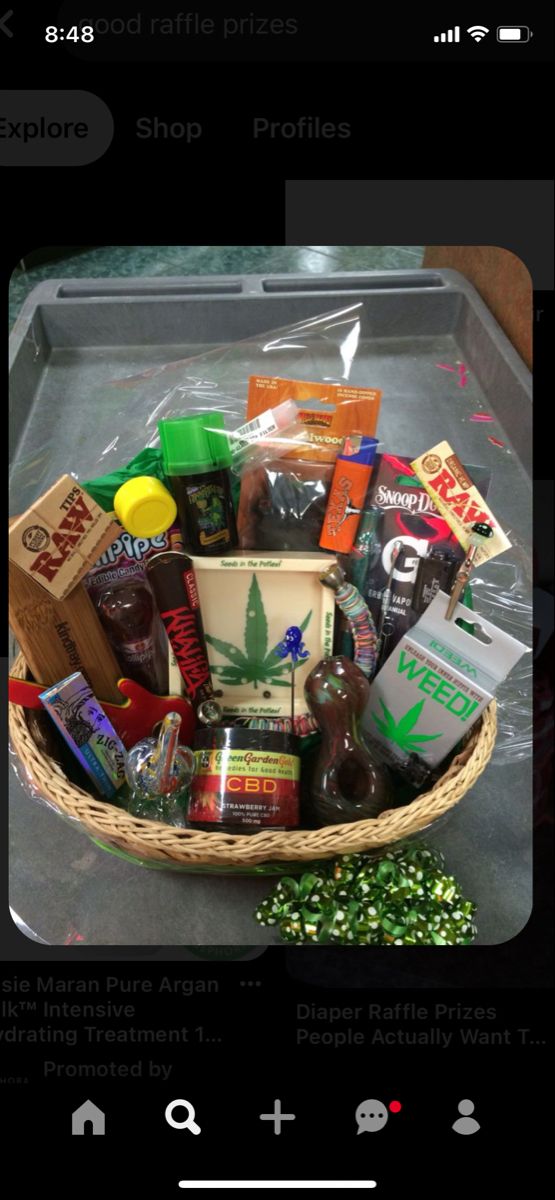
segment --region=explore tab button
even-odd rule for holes
[[[91,92],[80,90],[46,90],[0,90],[0,164],[4,166],[23,167],[82,166],[95,161],[103,155],[111,144],[114,132],[114,120],[105,102]]]

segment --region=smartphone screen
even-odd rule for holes
[[[553,38],[551,15],[539,5],[517,26],[501,6],[482,24],[463,23],[461,11],[216,9],[186,12],[135,3],[110,10],[67,2],[35,14],[16,4],[0,15],[0,150],[4,187],[2,256],[8,337],[9,559],[1,996],[0,1073],[11,1170],[26,1193],[49,1186],[62,1196],[236,1188],[365,1188],[387,1197],[485,1189],[515,1196],[548,1172],[553,919],[553,484],[549,403],[553,309],[553,174],[546,120]]]

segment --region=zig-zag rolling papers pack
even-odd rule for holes
[[[40,694],[41,702],[57,726],[68,745],[101,794],[111,800],[125,781],[125,748],[82,674],[76,672]]]

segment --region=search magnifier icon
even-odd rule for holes
[[[176,1099],[169,1103],[165,1111],[165,1118],[167,1122],[172,1128],[180,1130],[186,1130],[196,1135],[201,1134],[201,1127],[195,1122],[195,1110],[192,1104],[188,1101],[184,1099]],[[173,1115],[175,1108],[184,1108],[187,1113],[186,1119],[181,1121],[176,1120]]]

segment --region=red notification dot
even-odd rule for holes
[[[394,1099],[389,1105],[389,1110],[393,1113],[397,1113],[401,1110],[402,1106],[400,1102]]]

